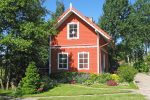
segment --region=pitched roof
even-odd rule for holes
[[[93,28],[94,28],[96,32],[97,32],[101,35],[106,39],[108,40],[112,40],[112,37],[105,32],[105,31],[100,28],[88,18],[83,15],[78,11],[74,8],[72,7],[71,7],[65,11],[58,19],[57,21],[56,28],[58,28],[70,15],[74,13],[76,15],[84,21]]]

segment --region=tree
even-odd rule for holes
[[[38,84],[40,80],[40,78],[38,72],[37,67],[36,67],[34,62],[31,62],[27,68],[26,70],[25,77],[22,79],[21,84],[21,90],[23,93],[24,94],[31,94],[36,93],[38,88]]]
[[[52,14],[52,19],[56,19],[61,15],[62,15],[65,9],[63,2],[62,2],[58,0],[56,2],[56,7],[57,5],[56,10],[56,12]]]
[[[30,61],[34,61],[36,63],[37,67],[46,66],[47,61],[48,57],[48,39],[50,34],[55,34],[56,30],[53,26],[53,21],[51,21],[45,22],[44,18],[43,17],[47,14],[47,10],[42,6],[43,2],[43,0],[28,0],[30,1],[24,0],[0,0],[0,51],[0,55],[2,55],[2,65],[5,73],[4,74],[3,83],[7,90],[11,82],[19,83],[19,82],[24,74],[25,70],[28,65]]]
[[[112,49],[113,48],[109,48],[110,55],[109,59],[111,62],[111,66],[115,66],[117,65],[113,63],[116,62],[113,60],[118,60],[118,56],[120,55],[118,51],[118,45],[121,44],[117,42],[120,40],[122,40],[123,36],[122,31],[122,27],[121,27],[128,17],[128,16],[130,12],[130,7],[128,3],[128,0],[106,0],[103,6],[103,10],[104,14],[103,15],[99,20],[99,21],[98,25],[108,33],[109,33],[110,36],[112,36],[114,42],[116,46],[116,47]]]
[[[147,50],[149,47],[150,40],[149,36],[150,38],[150,32],[149,34],[150,28],[149,30],[150,24],[149,25],[150,20],[149,16],[150,16],[149,12],[150,8],[150,1],[148,0],[137,0],[132,6],[131,12],[128,19],[127,20],[125,25],[124,32],[127,32],[124,35],[124,41],[123,41],[125,48],[128,48],[128,52],[126,49],[126,54],[129,55],[130,61],[135,62],[140,61],[140,62],[144,60],[143,58],[145,54],[147,54],[148,51]]]

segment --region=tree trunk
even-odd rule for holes
[[[0,85],[1,89],[4,89],[4,87],[2,79],[0,79]]]
[[[6,90],[10,89],[9,88],[10,78],[10,76],[8,72],[7,79],[6,86]]]

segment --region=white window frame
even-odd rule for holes
[[[79,39],[79,22],[71,22],[67,24],[67,39],[71,39],[69,40],[74,39]],[[72,24],[77,24],[77,37],[70,37],[70,34],[69,29],[70,31],[69,26]]]
[[[66,52],[60,52],[62,53],[58,53],[58,63],[57,61],[58,67],[57,65],[58,69],[63,69],[68,70],[68,53]],[[67,56],[67,67],[65,68],[59,68],[59,55],[62,54],[66,54]]]
[[[89,70],[89,55],[90,57],[89,52],[78,52],[78,69],[81,70]],[[88,68],[80,68],[80,67],[79,64],[80,66],[79,59],[80,61],[79,55],[82,54],[84,53],[88,54]]]

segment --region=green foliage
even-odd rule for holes
[[[121,81],[120,80],[120,77],[116,74],[111,74],[111,79],[117,82]]]
[[[101,83],[105,83],[109,80],[111,80],[111,74],[109,73],[104,73],[100,75],[98,80],[100,84]]]
[[[137,72],[137,71],[134,67],[130,66],[122,66],[118,68],[117,72],[121,79],[121,81],[132,82],[134,79],[134,77]]]
[[[56,10],[56,12],[52,14],[52,19],[56,19],[61,15],[62,15],[65,9],[65,7],[63,3],[64,2],[62,2],[58,0],[56,2],[56,7],[57,5]]]
[[[13,80],[11,79],[15,80],[16,85],[21,79],[24,74],[26,67],[29,63],[29,61],[33,61],[36,63],[37,67],[42,67],[46,66],[48,59],[48,48],[49,36],[50,34],[54,34],[56,33],[56,29],[54,27],[54,20],[51,20],[46,22],[44,19],[45,15],[47,14],[47,10],[43,6],[43,0],[28,0],[30,1],[24,0],[0,0],[0,60],[0,64],[6,69],[5,78],[4,80],[10,82]]]
[[[47,91],[47,90],[52,88],[57,85],[57,82],[53,80],[48,76],[43,76],[40,81],[40,88],[44,89],[41,91]]]
[[[83,83],[84,82],[89,78],[90,74],[86,73],[70,72],[58,72],[60,73],[56,73],[51,76],[52,78],[57,80],[58,82],[63,83],[69,83],[73,80],[74,80],[78,83]]]
[[[139,61],[133,64],[135,65],[133,65],[135,68],[136,69],[140,72],[149,72],[149,68],[148,64],[143,61]]]
[[[32,94],[37,93],[37,90],[39,86],[38,84],[40,80],[40,79],[37,68],[36,67],[34,62],[31,62],[26,70],[25,75],[26,76],[22,79],[21,84],[21,90],[23,94]]]

